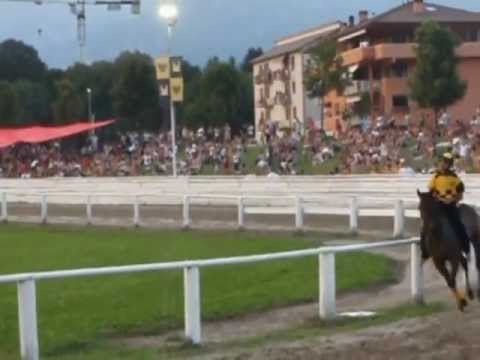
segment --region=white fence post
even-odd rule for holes
[[[17,283],[18,298],[19,333],[20,337],[21,358],[24,360],[39,360],[39,349],[38,336],[37,317],[36,290],[35,281],[32,279],[22,281]]]
[[[413,301],[418,304],[424,304],[424,284],[421,251],[419,244],[411,244],[411,270],[411,293]]]
[[[134,216],[133,220],[135,228],[140,226],[140,214],[139,199],[137,195],[134,198]]]
[[[7,199],[7,195],[4,191],[4,193],[2,193],[1,207],[1,221],[3,222],[7,222],[8,220],[8,212]]]
[[[356,197],[352,197],[354,198],[351,198],[350,207],[350,230],[352,234],[357,234],[358,232],[358,218],[359,214],[358,201]]]
[[[243,230],[245,226],[244,223],[244,203],[243,198],[241,195],[238,199],[238,228],[239,230]]]
[[[43,194],[41,200],[41,222],[42,224],[46,224],[47,223],[48,213],[48,208],[47,195],[45,194]]]
[[[200,284],[200,273],[198,267],[189,267],[184,269],[184,291],[185,313],[185,336],[194,344],[201,344],[201,307]]]
[[[92,210],[91,197],[89,194],[87,197],[86,210],[87,224],[90,225],[92,224]]]
[[[336,315],[336,290],[335,255],[334,253],[323,253],[319,255],[319,314],[322,319],[333,319]]]
[[[301,231],[303,230],[304,222],[304,215],[302,203],[302,200],[298,195],[295,199],[296,210],[295,215],[295,227],[297,231]]]
[[[188,229],[190,226],[191,221],[190,214],[190,197],[189,195],[185,195],[183,199],[183,227],[184,229]]]
[[[394,223],[394,230],[393,235],[395,238],[399,238],[403,236],[404,232],[405,224],[405,211],[404,204],[403,200],[397,200],[395,204]]]

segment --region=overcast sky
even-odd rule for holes
[[[267,50],[277,38],[328,22],[340,19],[346,21],[349,15],[358,14],[358,10],[365,9],[378,13],[401,4],[403,0],[351,0],[347,1],[315,0],[178,0],[181,14],[175,31],[174,52],[183,56],[192,63],[202,65],[210,57],[215,55],[225,58],[232,56],[241,59],[249,46],[260,46]],[[51,67],[67,67],[79,59],[79,53],[76,38],[76,21],[66,4],[53,4],[38,6],[32,3],[17,3],[0,1],[0,41],[10,38],[19,39],[36,47],[44,61]],[[141,15],[131,15],[129,6],[118,12],[110,12],[103,6],[89,6],[87,10],[87,57],[89,61],[115,58],[122,50],[139,50],[155,56],[166,52],[166,25],[158,18],[157,9],[162,0],[142,0]],[[480,2],[471,0],[438,0],[434,3],[464,8],[474,11],[480,11]]]

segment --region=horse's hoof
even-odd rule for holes
[[[458,302],[458,309],[462,312],[464,312],[465,307],[469,304],[468,303],[466,299],[460,299]]]

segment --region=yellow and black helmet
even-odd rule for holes
[[[455,157],[452,153],[448,152],[446,152],[442,155],[441,160],[442,160],[446,162],[451,165],[453,165],[455,158]]]

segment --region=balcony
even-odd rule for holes
[[[344,90],[344,95],[347,96],[353,96],[361,94],[367,92],[369,92],[371,87],[370,82],[367,80],[355,80],[350,83]]]
[[[255,76],[255,84],[258,85],[267,84],[271,83],[272,79],[272,73],[270,70],[266,71],[262,70],[259,74]]]
[[[363,47],[361,48],[357,48],[343,52],[341,55],[343,59],[343,64],[347,66],[357,64],[366,61],[373,60],[374,58],[374,51],[373,47]]]
[[[362,94],[363,93],[367,93],[371,91],[372,90],[379,89],[380,87],[380,83],[379,81],[357,80],[353,80],[355,81],[351,81],[349,85],[344,89],[344,95],[348,97],[351,96],[357,96]]]
[[[400,44],[386,43],[377,45],[349,50],[342,53],[343,63],[346,66],[357,64],[363,62],[375,61],[387,59],[415,59],[415,54],[414,49],[415,43],[406,43]],[[458,47],[457,54],[459,58],[471,58],[480,57],[480,42],[466,42]]]

